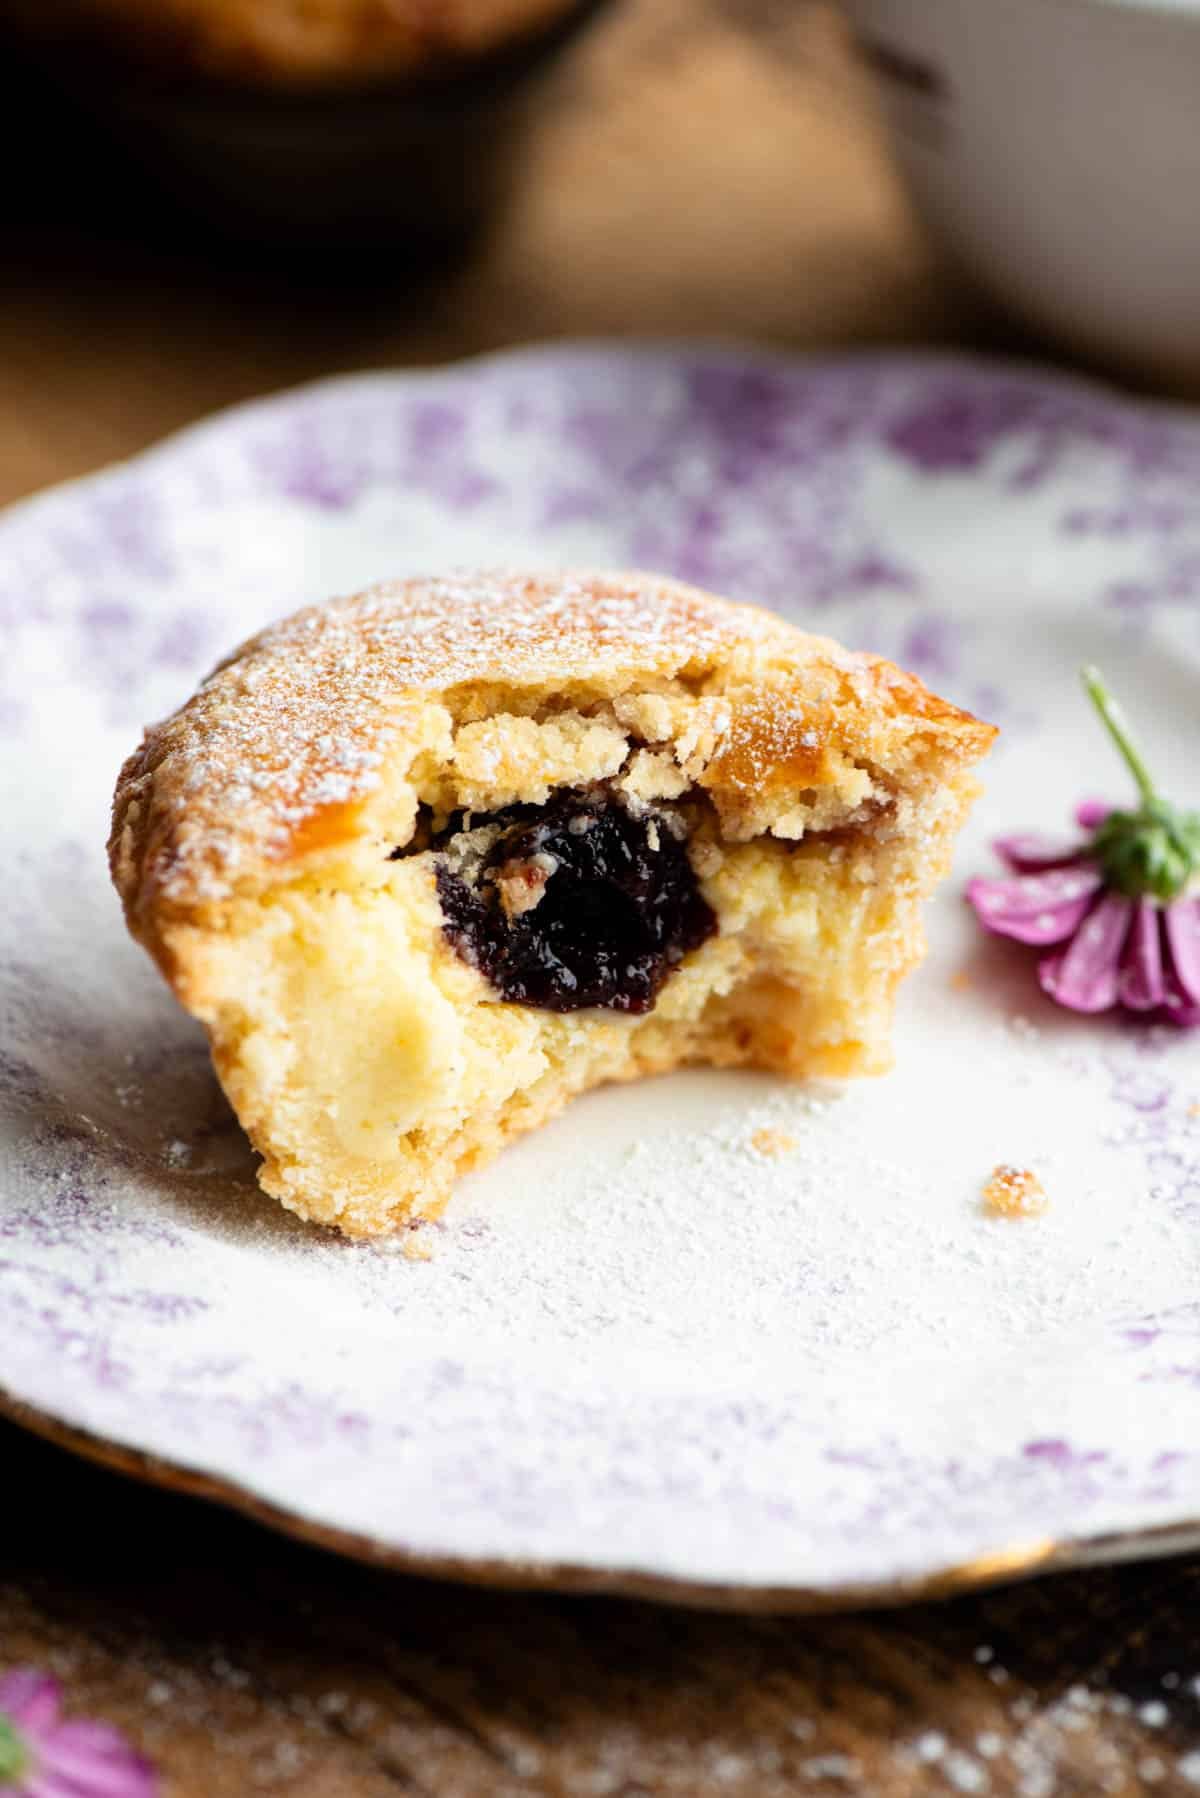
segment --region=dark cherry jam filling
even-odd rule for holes
[[[556,1011],[598,1007],[632,1013],[649,1012],[672,968],[717,931],[717,916],[702,896],[684,844],[661,815],[634,816],[615,794],[601,789],[560,789],[541,807],[521,805],[469,819],[469,829],[499,828],[467,881],[443,853],[436,875],[446,937],[461,957],[482,972],[505,1000]],[[468,821],[460,818],[433,841],[441,849]]]

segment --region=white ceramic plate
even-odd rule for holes
[[[1200,783],[1200,423],[1037,373],[935,358],[790,362],[701,349],[557,348],[430,374],[379,374],[326,384],[224,416],[121,468],[23,505],[0,520],[4,907],[0,1378],[11,1408],[74,1440],[366,1554],[516,1583],[590,1584],[747,1604],[858,1601],[1200,1537],[1200,1038],[1063,1015],[1040,998],[1024,951],[981,938],[960,896],[964,877],[991,865],[987,837],[1011,826],[1062,828],[1077,797],[1126,789],[1077,692],[1076,664],[1094,658],[1121,689],[1168,784]],[[103,862],[107,807],[117,766],[143,721],[174,706],[217,655],[274,614],[388,574],[480,562],[654,566],[751,599],[898,658],[1005,730],[953,879],[931,913],[931,956],[902,999],[896,1074],[834,1094],[746,1076],[692,1074],[594,1095],[463,1185],[444,1220],[388,1248],[349,1245],[297,1224],[256,1192],[249,1153],[220,1100],[201,1040],[124,934]],[[1003,1224],[982,1215],[979,1188],[997,1161],[1034,1169],[1051,1200],[1044,1219]],[[763,1153],[764,1128],[796,1140],[784,1154]]]

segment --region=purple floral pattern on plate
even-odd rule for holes
[[[653,564],[896,656],[1006,727],[959,859],[960,878],[987,868],[987,839],[1014,818],[1050,830],[1067,812],[1091,739],[1061,706],[1080,660],[1105,664],[1142,717],[1168,780],[1195,760],[1200,606],[1200,421],[1035,372],[930,356],[802,362],[725,350],[592,347],[525,352],[440,372],[354,376],[229,413],[95,479],[40,497],[0,518],[0,716],[10,925],[0,963],[6,1034],[0,1064],[0,1386],[69,1424],[213,1475],[311,1523],[368,1537],[400,1554],[584,1567],[606,1576],[848,1592],[936,1574],[1031,1543],[1200,1532],[1200,1055],[1178,1032],[1062,1016],[1018,981],[950,889],[931,913],[931,958],[905,994],[894,1076],[835,1095],[713,1073],[596,1095],[464,1186],[443,1222],[376,1249],[306,1230],[257,1194],[250,1157],[209,1072],[202,1042],[122,931],[101,855],[113,775],[144,721],[174,706],[213,659],[272,615],[393,572],[466,563]],[[1051,1201],[1045,1218],[1005,1224],[983,1216],[979,1188],[998,1161],[1034,1168]],[[763,1126],[799,1144],[775,1159],[754,1147]]]

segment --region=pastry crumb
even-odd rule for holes
[[[1020,1168],[1012,1164],[1002,1163],[995,1166],[982,1189],[984,1208],[990,1216],[1011,1218],[1040,1216],[1047,1208],[1048,1200],[1038,1176],[1030,1170]]]
[[[953,974],[950,981],[951,987],[956,991],[968,991],[971,986],[971,979],[966,970],[960,969]]]
[[[786,1131],[770,1126],[763,1126],[756,1130],[750,1138],[750,1145],[758,1154],[771,1158],[778,1158],[794,1151],[798,1146],[798,1140]]]
[[[1200,1101],[1195,1101],[1187,1107],[1187,1114],[1189,1118],[1200,1118]]]
[[[540,852],[528,857],[503,863],[495,878],[503,910],[509,919],[514,919],[533,909],[539,904],[548,880],[558,869],[558,859],[551,854]]]

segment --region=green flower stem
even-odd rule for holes
[[[1086,691],[1115,745],[1133,776],[1145,805],[1151,806],[1157,803],[1159,797],[1155,785],[1121,708],[1111,693],[1099,670],[1092,665],[1085,665],[1081,671],[1081,677]]]
[[[0,1713],[0,1786],[13,1785],[26,1769],[28,1763],[24,1742],[7,1717]]]
[[[1112,740],[1133,777],[1139,791],[1139,805],[1133,810],[1114,810],[1094,829],[1089,851],[1100,864],[1107,885],[1132,898],[1148,897],[1167,905],[1194,885],[1200,876],[1200,814],[1183,811],[1159,794],[1122,711],[1097,669],[1089,665],[1081,670],[1084,687]]]

